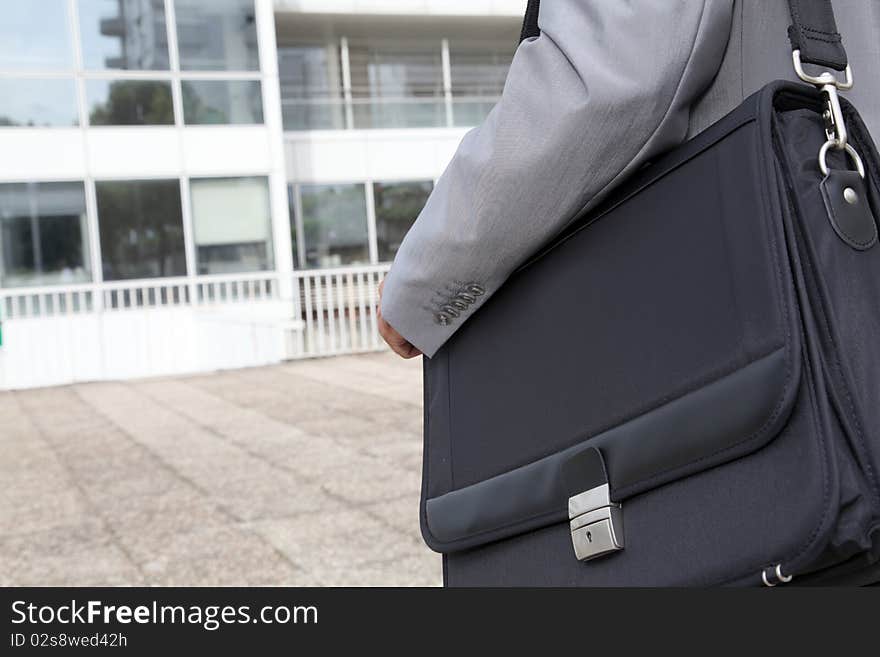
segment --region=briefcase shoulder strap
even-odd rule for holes
[[[520,42],[532,37],[536,37],[540,35],[540,29],[538,25],[538,19],[540,0],[529,0],[526,10],[520,37]]]
[[[840,33],[838,32],[833,8],[831,0],[788,0],[792,23],[787,30],[793,51],[799,51],[801,62],[827,67],[840,71],[846,70],[847,64],[847,56]]]
[[[832,68],[841,72],[847,67],[847,56],[837,27],[831,0],[788,0],[792,23],[787,31],[792,45],[792,50],[799,50],[801,62]],[[529,0],[526,11],[521,32],[520,41],[541,35],[538,20],[540,0]]]

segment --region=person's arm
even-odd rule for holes
[[[581,209],[595,205],[618,182],[659,153],[683,141],[687,132],[690,107],[716,73],[729,37],[733,0],[544,0],[539,13],[540,36],[523,42],[516,51],[501,99],[483,124],[468,133],[403,243],[385,281],[381,307],[383,337],[397,343],[400,355],[433,354],[527,257],[565,226]]]

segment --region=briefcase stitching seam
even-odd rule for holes
[[[838,342],[833,336],[825,309],[828,303],[820,287],[815,285],[815,291],[821,302],[819,309],[823,326],[828,339],[833,347],[834,361],[835,368],[842,383],[841,387],[849,409],[851,418],[855,426],[857,437],[862,451],[865,456],[864,464],[875,498],[880,498],[873,468],[870,462],[870,452],[865,442],[860,420],[850,392],[849,387],[840,358],[839,349],[836,349]],[[812,258],[806,258],[806,265],[817,280],[821,280],[820,274],[812,262]]]
[[[790,561],[796,560],[811,547],[823,525],[830,509],[830,486],[827,459],[820,458],[820,466],[823,478],[822,501],[822,513],[818,522]],[[810,402],[810,417],[821,453],[827,457],[829,448],[817,426],[815,394],[811,387],[807,385]],[[780,173],[774,169],[774,178],[779,180],[780,190],[788,207],[792,223],[797,215],[791,199],[788,183],[784,176],[780,179]],[[777,254],[777,242],[768,224],[766,228],[774,246],[772,252],[776,265],[777,281],[780,293],[782,295],[781,268]],[[742,575],[715,581],[722,583],[737,581],[766,565],[766,559],[755,565],[744,570]],[[771,150],[775,161],[779,155],[776,150],[779,148],[778,139],[771,124],[768,128],[770,132]],[[767,207],[769,190],[766,185],[762,185],[762,196],[765,206],[765,212],[769,215],[772,211],[772,203]],[[786,335],[791,337],[791,321],[786,321]],[[788,318],[788,306],[783,305],[786,316]],[[803,367],[810,368],[809,362],[805,362]],[[782,231],[785,232],[784,217]],[[780,205],[780,213],[785,212]],[[792,279],[792,285],[796,286],[796,282]]]
[[[823,510],[818,522],[800,547],[789,561],[794,561],[801,557],[812,546],[824,524],[830,510],[830,501],[831,493],[828,460],[830,448],[818,426],[817,417],[817,402],[811,386],[807,386],[810,402],[810,416],[814,432],[817,437],[817,443],[824,457],[819,460],[823,478],[822,501]],[[790,221],[793,227],[798,214],[793,199],[794,190],[789,188],[789,181],[784,176],[781,181],[783,195],[790,215]],[[778,135],[771,130],[772,149],[775,157],[781,157],[785,153],[777,154],[777,149],[781,149]],[[747,574],[760,567],[767,562],[764,562],[744,571]],[[804,366],[812,371],[810,363],[805,361]],[[739,578],[732,578],[724,581],[733,581]]]
[[[784,349],[786,345],[782,343],[774,343],[772,347],[766,349],[753,358],[746,360],[741,366],[734,361],[730,361],[698,378],[696,378],[680,389],[654,400],[630,413],[619,415],[608,422],[587,433],[579,434],[578,439],[564,450],[598,436],[608,431],[648,414],[717,382],[754,364]],[[545,458],[556,454],[558,450],[535,459]],[[628,484],[626,488],[630,487],[634,484]]]
[[[834,362],[837,372],[843,383],[842,388],[855,427],[858,440],[864,454],[865,468],[871,487],[876,499],[880,501],[880,495],[873,466],[870,461],[870,451],[866,445],[860,419],[857,414],[856,408],[851,396],[840,358],[839,350],[834,348]],[[825,308],[829,305],[820,287],[816,286],[816,292],[821,303],[818,307],[825,332],[831,344],[836,347],[838,342],[834,338]],[[865,153],[867,144],[859,125],[855,124],[853,134],[854,140],[861,150]],[[806,266],[816,280],[822,280],[819,271],[814,265],[811,258],[806,258]],[[853,120],[853,116],[859,117],[853,106],[849,105],[845,109],[848,119]],[[790,212],[797,216],[791,201],[789,199]],[[866,156],[873,154],[873,149],[867,149]],[[870,168],[872,180],[877,174]],[[825,196],[824,190],[820,190],[824,200]]]
[[[822,513],[817,523],[803,543],[788,561],[794,561],[800,558],[813,544],[827,518],[831,507],[830,503],[830,484],[829,469],[826,464],[827,458],[822,458],[820,462],[823,482],[822,497]],[[817,422],[817,405],[814,392],[811,386],[807,386],[810,403],[810,418],[817,440],[821,452],[826,456],[829,449],[827,442],[823,438]],[[741,574],[734,577],[715,581],[720,584],[739,581],[767,565],[768,560],[764,559],[743,570]],[[806,367],[810,368],[807,362]]]
[[[622,198],[613,200],[610,205],[597,207],[597,215],[581,226],[573,227],[585,213],[586,206],[582,207],[563,227],[556,241],[552,241],[516,269],[514,273],[518,273],[530,267],[550,253],[563,245],[583,231],[593,226],[608,214],[628,202],[642,192],[651,187],[656,183],[727,138],[748,124],[757,121],[756,116],[753,114],[743,118],[729,128],[728,132],[701,145],[697,150],[669,168],[646,180],[641,184],[627,192]],[[567,229],[571,229],[572,233],[565,235],[561,234]],[[699,139],[699,135],[693,139]]]
[[[839,32],[831,32],[809,27],[803,24],[800,12],[795,3],[790,3],[790,10],[794,16],[795,28],[805,40],[810,40],[823,41],[831,43],[838,43],[843,40]],[[812,37],[809,33],[830,37],[832,39],[824,39],[819,36]]]

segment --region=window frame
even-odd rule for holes
[[[85,61],[85,50],[84,46],[86,41],[83,37],[83,23],[81,7],[84,0],[75,0],[75,15],[71,16],[73,32],[72,36],[75,41],[75,47],[78,52],[77,57],[80,69],[87,73],[104,73],[110,75],[119,75],[124,76],[129,73],[149,75],[157,75],[171,72],[174,68],[171,54],[172,46],[171,40],[173,36],[169,28],[169,10],[174,11],[174,1],[160,0],[163,6],[166,53],[168,64],[167,68],[132,68],[92,67]]]
[[[436,180],[432,178],[422,178],[418,179],[384,179],[372,181],[371,186],[373,190],[374,223],[376,236],[375,240],[376,248],[376,256],[375,263],[388,263],[393,261],[393,257],[391,260],[381,260],[379,256],[378,239],[378,213],[375,206],[375,186],[378,185],[392,186],[397,185],[421,185],[430,183],[431,187],[426,198],[426,202],[436,187]],[[413,219],[413,224],[418,216]]]
[[[54,287],[89,284],[96,282],[97,274],[94,267],[95,255],[95,245],[91,238],[92,218],[89,207],[89,183],[82,179],[61,179],[47,178],[35,180],[3,181],[0,186],[9,185],[33,185],[37,186],[66,184],[82,186],[83,198],[83,219],[81,225],[81,237],[83,268],[86,274],[85,280],[76,282],[60,282],[52,283],[42,282],[38,283],[12,286],[5,284],[5,274],[0,275],[0,289],[25,290],[29,288]],[[0,216],[0,231],[4,219]],[[0,252],[0,261],[3,257],[2,250]],[[5,272],[5,262],[2,270]]]
[[[288,197],[290,212],[290,229],[292,233],[292,240],[296,242],[296,252],[292,254],[296,271],[315,271],[323,269],[347,268],[362,266],[353,264],[336,267],[312,267],[307,265],[307,248],[304,230],[304,220],[302,208],[302,186],[328,186],[363,185],[367,212],[368,230],[367,237],[368,241],[369,263],[363,263],[370,266],[391,262],[379,260],[377,233],[377,216],[375,204],[375,185],[416,184],[431,183],[431,194],[436,188],[438,178],[421,177],[416,179],[408,178],[393,178],[354,180],[349,179],[331,182],[287,181]]]
[[[118,76],[120,77],[88,77],[83,82],[83,89],[85,98],[86,112],[85,116],[86,122],[85,127],[93,129],[118,128],[165,128],[174,127],[177,123],[174,82],[170,79]],[[107,83],[109,93],[115,83],[131,83],[140,84],[156,84],[167,85],[169,94],[168,98],[171,102],[171,112],[170,121],[166,123],[93,123],[92,116],[93,107],[91,93],[89,87],[97,83]]]
[[[188,238],[187,233],[187,215],[185,211],[184,191],[181,185],[181,177],[164,175],[160,176],[150,176],[145,175],[137,177],[101,178],[90,179],[94,203],[95,231],[97,242],[95,243],[100,274],[100,278],[95,274],[96,282],[124,283],[128,281],[143,280],[159,280],[173,278],[188,278],[195,275],[191,272],[187,249]],[[106,225],[101,218],[98,205],[98,186],[102,184],[125,183],[133,184],[159,182],[177,183],[177,198],[180,204],[181,236],[181,254],[183,258],[183,271],[179,274],[160,275],[154,276],[123,277],[105,278],[104,267],[106,256],[101,230],[102,224]]]
[[[188,253],[187,262],[188,275],[196,277],[207,276],[223,276],[228,274],[222,273],[209,273],[203,274],[199,272],[199,264],[198,251],[200,246],[197,238],[196,213],[193,201],[193,183],[202,181],[239,180],[262,180],[265,184],[267,217],[266,250],[267,267],[262,269],[241,269],[229,275],[266,273],[277,270],[275,247],[274,222],[271,198],[271,180],[269,175],[256,175],[240,174],[233,175],[187,176],[185,185],[188,198],[188,213],[184,211],[184,220],[189,223],[187,250],[192,252],[192,265]]]
[[[184,64],[184,58],[180,52],[180,26],[178,23],[178,2],[184,3],[188,0],[171,0],[172,7],[174,11],[174,32],[173,36],[177,53],[177,70],[187,76],[191,74],[216,73],[221,75],[234,72],[261,73],[261,47],[259,31],[257,27],[256,15],[257,9],[255,0],[237,0],[235,1],[247,2],[254,10],[254,36],[256,51],[256,68],[239,68],[226,66],[219,68],[210,68],[200,67],[194,68]]]
[[[169,65],[166,69],[89,68],[84,61],[80,0],[58,0],[63,7],[66,40],[71,52],[65,66],[36,68],[18,67],[0,67],[4,76],[10,79],[29,79],[58,78],[73,81],[75,92],[77,125],[70,128],[95,129],[129,128],[133,125],[89,125],[90,108],[87,89],[90,82],[98,80],[107,81],[156,81],[169,82],[171,86],[173,120],[171,124],[157,124],[163,126],[198,128],[203,126],[232,125],[242,126],[255,125],[265,125],[266,110],[263,67],[264,45],[260,29],[256,26],[256,69],[209,70],[187,69],[181,67],[177,26],[177,0],[163,0],[165,12],[165,26]],[[185,124],[181,82],[185,81],[212,81],[223,82],[252,81],[260,84],[261,105],[263,112],[263,123]],[[0,130],[22,130],[29,126],[0,126]],[[255,0],[248,0],[255,5],[255,16],[259,13]],[[56,128],[62,128],[66,126],[50,126]]]
[[[212,126],[265,126],[265,113],[263,89],[263,79],[232,79],[198,78],[184,77],[179,80],[181,103],[181,113],[180,120],[182,124],[187,127]],[[258,90],[259,106],[259,121],[247,121],[243,122],[231,121],[214,123],[208,122],[188,122],[186,114],[186,95],[184,91],[185,84],[199,84],[199,83],[232,85],[237,84],[245,84],[256,85]]]
[[[295,210],[295,217],[291,216],[291,223],[295,224],[297,248],[299,253],[293,260],[299,264],[298,271],[318,271],[326,269],[352,268],[376,264],[375,251],[375,216],[370,204],[372,184],[372,180],[338,180],[329,182],[288,181],[287,186],[295,190],[295,199],[291,210]],[[367,232],[366,237],[367,261],[363,263],[349,263],[336,266],[309,266],[308,261],[308,246],[305,238],[303,205],[302,200],[302,189],[304,187],[317,187],[362,186],[364,191],[365,215]]]

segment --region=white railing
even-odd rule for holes
[[[2,342],[0,346],[0,389],[17,389],[91,381],[177,375],[276,364],[291,356],[303,321],[296,318],[296,302],[290,298],[291,281],[274,272],[105,282],[62,286],[0,289],[0,319],[2,323]]]
[[[381,350],[385,348],[377,329],[376,305],[378,301],[378,286],[390,268],[389,264],[356,266],[329,270],[299,271],[294,273],[294,294],[298,297],[304,330],[300,334],[296,357],[328,356]]]
[[[7,320],[23,318],[79,314],[94,311],[97,288],[92,284],[76,284],[78,285],[3,289],[0,289],[0,320]]]
[[[279,300],[279,281],[276,272],[262,272],[250,274],[214,275],[191,278],[181,277],[108,282],[58,286],[0,289],[0,319],[7,320],[41,317],[67,316],[109,310],[117,311],[194,305],[203,306],[234,303]]]
[[[277,363],[284,360],[378,351],[386,348],[378,333],[377,313],[378,287],[391,265],[385,264],[295,272],[284,279],[276,272],[121,281],[24,288],[0,289],[0,313],[3,341],[0,351],[0,389],[61,384],[82,381],[166,375]]]

